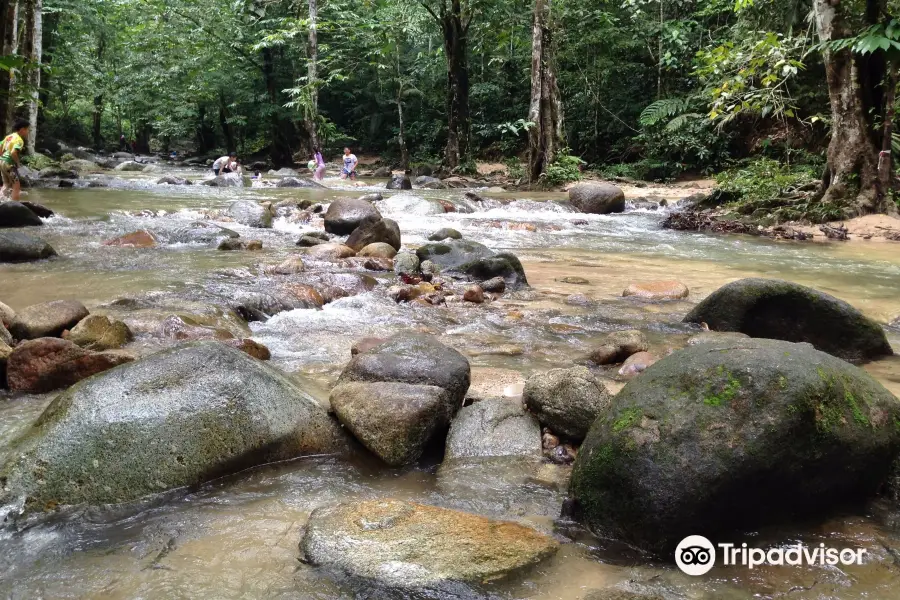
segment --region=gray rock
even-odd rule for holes
[[[849,361],[864,361],[894,354],[881,326],[847,303],[817,290],[786,281],[767,279],[749,278],[730,283],[716,291],[695,307],[683,320],[688,323],[706,323],[712,331],[741,332],[755,338],[779,339],[794,342],[807,342],[820,350]]]
[[[326,232],[338,235],[350,235],[360,226],[381,220],[381,214],[371,203],[355,198],[339,198],[330,204],[324,218]]]
[[[271,174],[280,177],[286,178],[287,177],[295,177],[293,178],[299,177],[299,173],[297,170],[290,168],[281,168],[269,174]]]
[[[310,247],[318,245],[328,244],[330,241],[308,234],[303,236],[297,241],[296,245],[302,247]]]
[[[599,214],[618,213],[624,212],[626,206],[624,192],[615,185],[603,183],[579,183],[569,190],[569,203],[583,213]]]
[[[58,397],[43,414],[33,429],[15,443],[14,459],[0,471],[5,483],[6,501],[24,501],[24,511],[38,511],[58,505],[97,504],[125,502],[173,488],[197,484],[259,464],[301,456],[346,451],[346,439],[337,425],[311,397],[279,372],[240,351],[212,341],[173,348],[85,380]]]
[[[711,343],[718,343],[736,341],[741,341],[750,337],[740,332],[723,332],[705,331],[690,337],[687,341],[687,345],[691,346],[700,344]]]
[[[91,160],[79,159],[75,159],[63,163],[62,166],[65,170],[81,173],[97,173],[102,171],[101,167],[96,163]]]
[[[371,193],[363,195],[358,199],[370,202],[377,202],[383,200],[382,193]]]
[[[143,163],[139,163],[132,160],[128,160],[116,166],[114,170],[116,171],[131,172],[142,172],[147,165]]]
[[[398,274],[414,274],[419,272],[420,261],[417,255],[412,252],[400,252],[394,258],[394,271]]]
[[[79,321],[88,316],[89,312],[81,302],[70,300],[59,300],[30,306],[18,312],[9,329],[15,338],[21,340],[27,340],[45,337],[60,337],[65,330],[73,328]]]
[[[685,536],[701,532],[712,539],[734,531],[759,530],[801,516],[823,515],[874,495],[886,479],[900,448],[900,402],[863,370],[809,346],[774,340],[751,339],[698,345],[675,352],[650,367],[618,393],[612,409],[596,420],[576,458],[570,488],[576,515],[593,530],[666,557]]]
[[[7,326],[12,322],[15,317],[15,311],[10,307],[2,302],[0,302],[0,324],[7,325]]]
[[[372,176],[376,178],[388,178],[392,176],[392,171],[390,167],[379,167],[373,171]]]
[[[443,205],[437,200],[424,198],[410,194],[402,193],[387,198],[379,203],[379,207],[387,213],[401,215],[427,216],[432,215],[441,215],[446,214]]]
[[[42,219],[47,218],[53,217],[55,214],[55,212],[47,207],[37,203],[26,201],[22,201],[21,204],[25,206],[29,209],[35,214]]]
[[[237,173],[224,173],[226,174],[221,174],[211,179],[205,180],[200,183],[200,185],[211,187],[224,187],[228,188],[233,187],[248,187],[247,183],[241,175]]]
[[[419,248],[416,253],[421,261],[429,260],[444,269],[457,268],[482,258],[489,258],[495,256],[494,252],[482,244],[473,241],[463,240],[450,240],[444,242],[427,244]]]
[[[457,230],[450,228],[443,228],[429,235],[427,239],[434,242],[438,242],[449,239],[454,239],[459,240],[463,238],[462,234]]]
[[[101,315],[89,315],[78,322],[64,337],[73,343],[88,350],[99,351],[118,349],[125,345],[133,339],[133,334],[124,322]]]
[[[276,183],[276,187],[283,188],[323,188],[326,187],[310,179],[293,177],[286,177]]]
[[[8,346],[14,345],[14,341],[12,336],[2,321],[0,319],[0,343],[4,343]]]
[[[369,500],[316,509],[307,524],[299,547],[304,561],[362,581],[382,591],[382,596],[396,598],[481,598],[476,590],[482,583],[503,577],[537,564],[554,554],[559,546],[553,539],[527,527],[451,510],[396,500]]]
[[[462,408],[452,423],[446,444],[445,460],[473,457],[512,456],[542,456],[542,451],[540,426],[535,418],[526,412],[519,401],[507,399],[488,399]]]
[[[57,255],[56,251],[46,242],[36,237],[19,232],[8,232],[0,231],[0,263],[8,263],[27,262],[45,259]]]
[[[506,290],[506,280],[502,277],[496,277],[482,282],[481,287],[485,292],[496,293],[504,293]]]
[[[169,243],[187,243],[211,245],[217,245],[223,238],[240,238],[239,233],[212,223],[198,221],[168,234],[168,239]]]
[[[412,190],[412,183],[407,175],[393,175],[387,185],[387,189],[392,190]]]
[[[603,383],[586,368],[580,366],[567,369],[555,369],[531,376],[526,382],[523,394],[524,401],[529,410],[536,415],[541,424],[547,426],[555,433],[577,442],[583,439],[596,419],[610,409],[611,397]]]
[[[428,189],[447,189],[447,186],[439,179],[434,177],[428,176],[423,176],[416,177],[415,183],[417,186]]]
[[[449,392],[456,407],[461,407],[470,383],[470,366],[468,360],[459,352],[442,344],[432,336],[414,333],[401,333],[390,338],[384,343],[368,351],[357,355],[351,359],[339,379],[339,383],[360,381],[365,382],[391,381],[421,385],[429,385],[444,388]]]
[[[427,446],[440,434],[445,434],[447,427],[460,404],[454,403],[446,389],[430,385],[418,385],[390,382],[355,382],[338,385],[332,392],[330,398],[331,406],[341,423],[367,448],[390,466],[400,466],[414,463],[421,457]]]
[[[40,170],[38,177],[41,179],[78,179],[78,174],[74,170],[58,167],[48,167]]]
[[[346,245],[358,252],[363,248],[371,244],[378,243],[384,243],[392,246],[395,250],[399,251],[401,247],[401,233],[398,224],[394,221],[390,219],[380,219],[380,220],[363,224],[354,230],[347,240]]]
[[[271,228],[273,215],[269,209],[255,202],[246,200],[242,200],[232,203],[228,210],[228,215],[240,224],[254,228]]]
[[[528,287],[528,281],[523,267],[517,256],[508,252],[502,252],[490,257],[477,259],[449,270],[451,274],[457,273],[462,276],[475,281],[480,282],[501,278],[505,281],[505,288],[512,290],[517,290]]]
[[[18,228],[32,226],[42,226],[43,223],[36,213],[20,202],[6,201],[0,203],[0,228]]]
[[[184,178],[178,177],[171,175],[166,175],[159,179],[156,183],[159,185],[175,185],[179,186],[192,185],[192,181]]]
[[[649,348],[649,344],[643,333],[637,330],[624,330],[610,333],[603,344],[591,352],[589,357],[592,362],[599,365],[617,364],[623,362],[631,356],[641,352],[646,352]]]

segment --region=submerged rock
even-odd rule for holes
[[[326,232],[337,235],[350,235],[360,226],[381,220],[381,214],[370,202],[356,198],[339,198],[330,204],[324,216]]]
[[[146,230],[142,230],[133,232],[120,237],[103,242],[104,246],[139,248],[147,248],[154,247],[157,243],[154,235]]]
[[[446,389],[430,385],[419,385],[391,382],[354,382],[338,385],[332,392],[330,398],[331,406],[338,418],[363,445],[391,466],[400,466],[416,462],[436,435],[444,433],[459,405],[455,403]]]
[[[474,457],[511,456],[541,456],[541,431],[537,420],[525,411],[520,401],[516,399],[490,399],[477,402],[461,409],[452,424],[446,443],[445,460]]]
[[[525,403],[529,410],[536,415],[539,421],[555,433],[576,441],[582,440],[596,419],[610,409],[611,397],[604,384],[585,367],[574,367],[569,369],[555,369],[531,376],[526,382],[523,393]]]
[[[624,212],[626,206],[624,192],[615,185],[604,183],[579,183],[569,190],[569,203],[583,213],[599,214],[618,213]]]
[[[683,320],[688,323],[706,323],[711,331],[742,332],[754,338],[766,338],[809,343],[820,350],[849,361],[863,361],[893,354],[882,327],[847,303],[815,289],[782,280],[749,278],[730,283],[716,291],[695,307]]]
[[[285,177],[276,183],[276,187],[281,188],[324,188],[324,186],[315,181],[308,179],[295,177],[294,175],[289,177]]]
[[[482,244],[473,241],[452,239],[444,242],[426,244],[417,249],[416,253],[421,261],[431,261],[443,269],[450,269],[457,268],[483,258],[489,258],[495,256],[494,252]]]
[[[171,175],[166,175],[155,182],[159,185],[173,185],[180,186],[193,185],[192,181],[187,179]]]
[[[134,172],[141,172],[148,165],[141,163],[136,162],[133,160],[127,160],[121,163],[114,168],[115,171]]]
[[[89,312],[81,302],[70,300],[59,300],[30,306],[18,312],[9,330],[17,339],[24,340],[48,337],[60,337],[64,331],[73,327],[84,318],[88,316]]]
[[[311,247],[315,246],[329,243],[327,238],[325,239],[308,234],[304,234],[296,243],[296,245],[302,247]]]
[[[228,215],[238,223],[253,228],[271,228],[273,215],[271,211],[266,207],[252,201],[241,200],[233,203],[228,210]]]
[[[0,228],[17,228],[33,226],[42,226],[43,222],[38,215],[25,205],[19,202],[9,201],[2,201],[0,204]]]
[[[9,263],[28,262],[46,259],[57,255],[55,249],[46,242],[34,236],[19,232],[0,231],[0,263]]]
[[[23,342],[15,347],[8,359],[7,366],[7,380],[9,388],[12,392],[43,393],[68,387],[82,380],[134,359],[129,355],[111,352],[94,352],[80,347],[69,341],[56,338],[41,338]]]
[[[384,243],[389,245],[397,251],[401,249],[401,233],[398,224],[394,221],[390,219],[382,219],[369,223],[365,223],[354,230],[347,240],[346,245],[358,251],[371,244],[378,243]]]
[[[615,364],[623,362],[632,355],[649,349],[649,344],[643,333],[637,330],[615,331],[608,335],[604,343],[589,354],[589,359],[596,364],[601,365]]]
[[[263,249],[263,243],[259,240],[249,240],[230,238],[224,238],[217,244],[217,250],[224,251],[259,251]]]
[[[387,198],[378,204],[386,214],[423,216],[436,215],[441,215],[445,213],[443,205],[437,200],[423,198],[412,194],[402,193]]]
[[[596,420],[577,456],[570,489],[577,515],[594,531],[662,555],[670,553],[682,538],[699,532],[711,538],[723,532],[753,530],[800,516],[805,519],[871,496],[879,489],[900,449],[900,402],[864,371],[808,345],[772,340],[751,339],[691,346],[662,359],[630,383],[617,395],[612,409]]]
[[[63,334],[64,338],[79,346],[89,350],[100,351],[118,349],[130,342],[133,338],[132,332],[124,322],[116,320],[100,315],[89,315],[81,320],[73,329]]]
[[[559,546],[553,539],[527,527],[451,510],[396,500],[374,500],[347,503],[315,510],[310,517],[299,547],[306,563],[331,569],[389,591],[445,597],[470,597],[470,587],[503,577],[538,563],[554,554]]]
[[[683,284],[677,281],[657,281],[655,282],[650,282],[630,284],[623,292],[623,297],[635,297],[643,300],[654,301],[661,301],[683,299],[688,297],[689,293],[689,289]]]
[[[281,373],[239,351],[217,343],[195,343],[167,350],[88,379],[59,396],[25,435],[16,442],[13,458],[0,472],[5,482],[6,501],[24,498],[24,511],[47,510],[59,505],[121,503],[177,487],[196,484],[263,463],[300,456],[346,451],[346,439],[337,425],[312,398]]]
[[[213,223],[199,221],[193,223],[170,234],[168,238],[170,243],[186,243],[216,245],[224,238],[236,238],[240,237],[238,233],[232,230],[220,226]]]

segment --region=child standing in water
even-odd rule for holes
[[[343,165],[341,179],[348,179],[355,180],[357,175],[356,168],[358,164],[358,160],[349,147],[344,147]]]
[[[0,146],[0,173],[2,173],[2,190],[0,190],[0,198],[5,197],[7,191],[11,189],[11,199],[19,202],[21,190],[21,184],[18,170],[21,165],[21,152],[25,145],[24,139],[28,137],[29,127],[29,122],[23,119],[15,119],[13,130],[2,142]]]

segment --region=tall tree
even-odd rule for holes
[[[0,7],[3,20],[2,33],[2,56],[11,58],[17,53],[19,0],[5,0]],[[0,74],[0,122],[1,130],[5,134],[11,125],[16,106],[16,102],[14,89],[15,85],[15,75],[11,62],[8,68],[3,70]]]
[[[881,189],[878,176],[879,151],[883,144],[875,124],[882,121],[886,112],[885,98],[884,85],[886,78],[885,59],[879,55],[854,52],[851,47],[834,43],[857,36],[860,32],[881,22],[886,16],[887,0],[814,0],[814,12],[817,31],[824,48],[824,58],[832,118],[832,132],[827,154],[827,167],[824,179],[825,191],[823,202],[852,202],[854,211],[860,214],[896,210],[890,198],[889,190]]]
[[[529,177],[532,182],[536,182],[555,158],[557,152],[564,146],[563,127],[563,111],[557,82],[552,34],[552,0],[535,0],[532,48],[531,81],[531,99],[528,120],[531,124],[529,131]]]
[[[34,155],[38,128],[38,119],[40,107],[40,92],[43,49],[43,0],[27,0],[26,29],[27,27],[25,50],[26,56],[29,63],[28,78],[28,118],[30,126],[28,138],[26,142],[28,152]]]
[[[419,0],[420,4],[428,11],[438,24],[442,32],[447,69],[446,107],[447,113],[447,140],[444,155],[445,166],[451,169],[457,168],[468,157],[470,132],[469,94],[468,35],[474,12],[472,6],[467,3],[464,7],[463,0],[440,0],[436,2],[425,0]]]
[[[309,138],[311,149],[319,147],[319,143],[317,127],[318,111],[318,44],[317,27],[318,15],[317,0],[308,0],[309,23],[308,28],[308,71],[309,101],[304,120]]]

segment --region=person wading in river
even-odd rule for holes
[[[5,197],[8,190],[11,190],[11,197],[13,201],[19,201],[21,190],[21,184],[18,170],[21,166],[21,152],[25,144],[24,139],[28,137],[29,123],[23,119],[18,119],[14,122],[13,131],[3,141],[0,147],[0,173],[2,173],[2,190],[0,190],[0,197]]]
[[[237,157],[236,153],[233,152],[226,156],[222,156],[213,163],[212,170],[217,177],[221,174],[232,172],[231,164],[236,163]]]
[[[314,150],[314,155],[313,159],[315,162],[314,179],[317,181],[321,181],[323,180],[326,168],[326,164],[321,153],[321,151],[317,146]]]
[[[358,160],[349,147],[344,148],[343,165],[341,176],[341,179],[348,179],[355,180],[357,174],[356,172],[356,168],[358,164]]]

